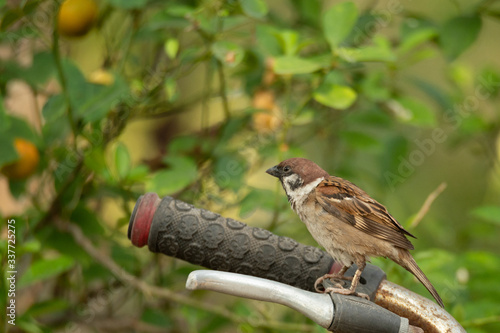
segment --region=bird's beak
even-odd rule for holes
[[[274,166],[270,168],[265,172],[275,177],[279,178],[280,174],[278,169],[277,166]]]

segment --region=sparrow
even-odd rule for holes
[[[369,299],[367,295],[356,292],[361,274],[371,257],[384,257],[390,259],[410,272],[425,286],[440,306],[444,308],[444,304],[436,290],[417,264],[409,251],[415,248],[406,236],[416,238],[391,216],[385,207],[373,199],[365,192],[354,184],[339,177],[332,176],[312,161],[302,158],[290,158],[270,168],[265,172],[279,179],[285,191],[292,209],[296,212],[313,237],[332,257],[343,265],[342,269],[336,274],[327,274],[317,279],[315,283],[315,289],[320,292],[333,292],[346,295],[354,295],[364,297]],[[322,291],[318,286],[327,278],[352,280],[350,288],[344,288],[339,284]],[[357,264],[357,269],[353,277],[345,277],[344,274],[353,263]]]

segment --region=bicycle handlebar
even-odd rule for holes
[[[301,244],[290,238],[276,235],[264,229],[249,226],[240,222],[168,197],[161,199],[154,193],[147,193],[139,198],[130,219],[128,237],[135,246],[142,247],[147,244],[150,251],[174,257],[215,270],[225,271],[258,277],[283,283],[308,291],[314,291],[314,283],[317,278],[327,273],[337,272],[341,267],[326,253],[314,247]],[[380,268],[368,264],[362,274],[357,291],[368,294],[371,300],[378,304],[367,302],[374,307],[381,306],[402,317],[409,318],[411,324],[421,327],[427,332],[465,332],[458,322],[444,310],[431,301],[404,288],[385,280],[385,274]],[[361,310],[368,305],[350,301],[350,296],[335,295],[337,307],[348,308],[352,305],[359,306]],[[354,264],[346,273],[346,276],[353,275],[356,268]],[[363,321],[360,311],[356,317],[358,321]]]

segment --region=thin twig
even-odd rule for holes
[[[444,181],[431,193],[429,195],[426,199],[422,206],[415,217],[412,221],[410,225],[411,228],[415,228],[421,221],[427,213],[435,199],[446,189],[447,185]]]
[[[64,222],[60,220],[57,223],[58,227],[70,233],[78,244],[95,260],[106,268],[119,280],[125,285],[130,285],[144,294],[148,296],[158,297],[203,310],[210,313],[223,317],[235,323],[251,323],[245,318],[234,314],[230,311],[222,307],[211,304],[200,302],[181,294],[171,291],[167,289],[151,285],[143,281],[128,273],[112,260],[112,258],[99,251],[83,233],[79,227],[73,224]],[[273,321],[256,322],[253,319],[251,325],[255,327],[285,330],[300,332],[312,332],[315,327],[311,325],[288,323]]]

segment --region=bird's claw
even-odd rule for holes
[[[354,295],[358,297],[360,297],[366,299],[368,301],[370,301],[370,299],[369,295],[364,293],[360,293],[356,292]]]
[[[322,292],[325,293],[335,293],[345,295],[351,295],[355,296],[360,297],[369,301],[370,301],[370,297],[366,294],[364,293],[360,293],[353,291],[353,290],[340,287],[340,288],[336,286],[340,286],[337,284],[335,287],[331,287],[327,288]]]
[[[335,283],[335,287],[341,288],[344,289],[343,282],[337,280],[341,280],[352,281],[353,277],[347,277],[342,275],[336,274],[325,274],[317,279],[314,285],[315,290],[320,293],[325,293],[324,289],[321,289],[320,286],[323,282],[323,281],[327,279],[331,279]]]

